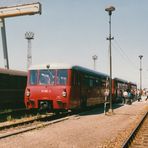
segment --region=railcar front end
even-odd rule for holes
[[[70,70],[66,69],[56,69],[44,68],[42,69],[33,69],[29,70],[28,74],[28,78],[27,85],[25,93],[25,103],[26,107],[30,109],[34,108],[39,109],[46,109],[50,110],[55,109],[68,109],[69,107],[69,102],[70,92],[71,86],[70,88],[69,82],[71,74],[70,75]]]

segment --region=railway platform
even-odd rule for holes
[[[69,116],[69,119],[35,130],[24,133],[6,138],[0,140],[0,147],[3,148],[30,148],[34,147],[39,148],[92,148],[99,148],[112,147],[116,148],[121,147],[122,144],[139,121],[142,117],[148,110],[148,102],[143,97],[140,102],[137,101],[132,103],[132,105],[113,105],[113,113],[111,116],[110,114],[104,115],[104,111],[103,107],[97,108],[93,110],[77,115]]]

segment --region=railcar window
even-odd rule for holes
[[[66,85],[68,77],[68,71],[63,69],[62,70],[58,70],[57,73],[57,84],[62,85]]]
[[[78,72],[74,71],[73,84],[76,86],[80,86],[80,74]]]
[[[39,84],[44,85],[51,84],[49,85],[54,85],[55,83],[55,70],[49,70],[51,69],[47,70],[40,70],[39,79]]]
[[[0,74],[0,88],[5,89],[3,88],[8,88],[9,86],[9,75],[5,74]]]
[[[76,74],[76,83],[79,87],[81,82],[81,77],[82,77],[80,73],[78,71]]]
[[[99,86],[99,80],[95,79],[94,81],[94,85],[95,87]]]
[[[90,87],[93,87],[94,86],[93,81],[94,80],[90,79],[89,84]]]
[[[36,85],[37,83],[37,70],[31,70],[30,72],[30,76],[29,83],[32,85]]]

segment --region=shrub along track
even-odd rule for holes
[[[9,121],[16,119],[22,119],[20,118],[31,116],[36,115],[39,113],[37,111],[33,110],[29,110],[25,108],[20,108],[22,109],[9,109],[2,111],[0,111],[0,122],[4,122]]]

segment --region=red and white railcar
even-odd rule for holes
[[[25,99],[24,99],[26,107],[31,109],[32,108],[41,109],[45,108],[50,110],[55,109],[73,109],[78,108],[104,103],[104,93],[106,85],[106,80],[108,76],[108,75],[98,72],[79,66],[73,66],[61,64],[46,64],[44,65],[33,66],[29,69],[28,73],[27,86],[25,92]]]

